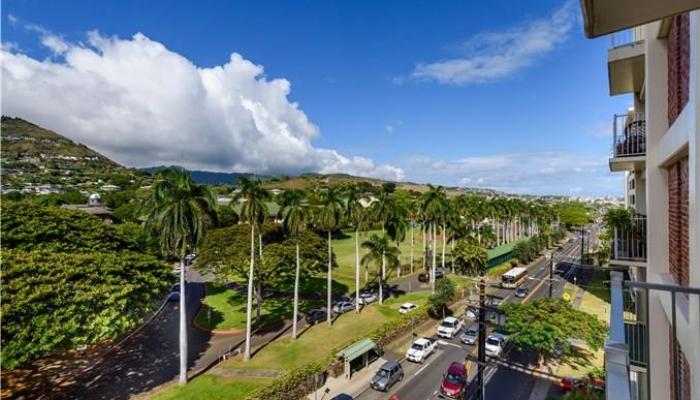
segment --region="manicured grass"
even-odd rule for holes
[[[391,319],[380,313],[375,307],[371,306],[364,309],[359,315],[352,312],[347,313],[339,317],[332,326],[328,327],[324,322],[307,329],[295,342],[288,336],[278,339],[262,349],[248,362],[244,362],[240,356],[227,361],[220,365],[224,368],[247,369],[268,369],[286,370],[311,362],[325,359],[332,350],[339,350],[340,346],[350,345],[352,341],[357,340],[370,333],[383,323]]]
[[[172,385],[157,393],[149,399],[154,400],[191,399],[225,400],[242,399],[249,393],[259,386],[267,384],[273,380],[269,378],[244,378],[242,377],[230,378],[219,377],[205,374],[198,377],[191,381],[185,386]]]
[[[355,287],[355,231],[344,231],[345,238],[333,240],[333,251],[335,255],[338,266],[333,272],[333,279],[347,286],[351,292]],[[419,271],[422,267],[422,240],[419,229],[414,229],[414,271]],[[406,273],[410,273],[410,229],[405,240],[400,244],[402,269]],[[382,230],[375,230],[360,233],[359,241],[360,245],[373,234],[380,234]],[[365,286],[365,273],[364,266],[361,266],[360,281],[361,286]],[[437,259],[440,264],[441,249],[442,244],[439,239],[437,244],[438,250]],[[376,267],[370,266],[369,277],[371,281],[376,273]],[[395,278],[397,271],[395,269],[387,271],[390,280]],[[449,260],[449,243],[446,249],[446,259]],[[360,257],[364,256],[365,252],[360,246]]]
[[[202,307],[195,318],[197,325],[202,327],[221,330],[244,329],[246,321],[246,296],[220,283],[207,282],[207,293]],[[293,304],[289,300],[277,298],[268,298],[263,301],[260,323],[264,323],[276,319],[290,318],[292,314]],[[301,301],[299,307],[302,312],[316,306],[313,302]],[[254,310],[255,314],[255,304],[253,304]]]
[[[577,378],[581,378],[587,375],[591,371],[596,368],[602,368],[604,365],[604,350],[601,348],[594,352],[589,349],[581,349],[576,356],[561,361],[554,373],[557,376],[562,377],[569,376]]]
[[[401,304],[408,302],[416,304],[420,307],[425,307],[431,292],[427,291],[422,291],[418,292],[408,293],[399,297],[392,297],[384,300],[384,304],[379,304],[377,303],[372,306],[379,312],[389,319],[396,318],[401,314],[398,311]]]

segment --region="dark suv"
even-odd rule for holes
[[[310,325],[313,325],[320,321],[327,319],[327,314],[325,310],[317,309],[315,309],[308,312],[305,318],[307,323]]]
[[[391,360],[385,363],[379,368],[370,382],[370,385],[373,389],[384,392],[388,391],[391,386],[403,379],[404,373],[400,364],[397,361]]]

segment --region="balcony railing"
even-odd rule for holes
[[[613,144],[613,153],[614,157],[628,157],[645,155],[646,151],[646,122],[644,112],[631,112],[626,114],[615,115],[613,126],[614,139]]]
[[[611,49],[617,48],[625,46],[631,45],[642,40],[642,33],[641,26],[627,29],[617,32],[615,32],[610,35],[611,39]]]
[[[645,261],[647,258],[647,219],[645,215],[640,214],[632,218],[630,226],[622,228],[615,228],[614,232],[611,258],[615,260],[638,261]]]
[[[685,327],[692,332],[700,331],[697,320],[690,317],[692,297],[700,297],[700,288],[674,285],[623,280],[624,276],[622,272],[614,271],[610,274],[611,301],[610,306],[610,332],[605,344],[606,400],[631,400],[647,398],[651,386],[649,368],[656,361],[649,357],[649,349],[659,345],[665,353],[670,350],[669,360],[659,361],[658,370],[668,370],[670,359],[672,381],[668,389],[673,400],[683,399],[689,380],[685,373],[683,355],[700,345],[700,336],[684,334],[689,342],[682,343],[678,333],[679,313],[685,314],[683,320],[691,324]],[[656,292],[655,299],[662,303],[668,319],[668,325],[662,324],[657,328],[661,331],[650,332],[646,323],[648,320],[650,292]],[[654,339],[650,340],[650,336],[664,337],[667,332],[672,343],[660,342]],[[647,369],[642,375],[630,369],[631,365]],[[629,314],[631,304],[634,312]]]

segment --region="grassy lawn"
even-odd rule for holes
[[[221,330],[244,329],[246,320],[246,297],[243,293],[227,288],[222,283],[209,282],[207,285],[207,294],[203,305],[195,319],[197,324],[202,327]],[[274,319],[286,318],[291,316],[293,306],[292,302],[285,299],[269,298],[264,300],[261,312],[261,324]],[[304,302],[300,302],[300,310],[303,311],[315,305]]]
[[[333,272],[333,279],[347,286],[351,292],[355,287],[355,231],[344,231],[346,237],[342,239],[334,240],[332,244],[338,267]],[[405,273],[410,272],[410,231],[408,231],[406,240],[400,244],[401,255],[400,257]],[[414,232],[414,270],[417,271],[422,267],[422,240],[417,229]],[[359,240],[360,244],[369,238],[372,234],[381,233],[381,229],[372,231],[361,232]],[[363,287],[365,283],[364,267],[361,266],[361,278],[360,283]],[[387,271],[390,280],[396,277],[396,270]],[[438,239],[438,264],[440,261],[441,242]],[[360,258],[364,255],[364,250],[360,247]],[[370,270],[370,280],[376,271]],[[446,249],[446,258],[449,253],[449,244]]]
[[[574,357],[561,361],[554,374],[561,377],[568,376],[580,378],[586,375],[595,368],[602,368],[604,364],[604,351],[602,348],[595,352],[594,352],[589,349],[580,349]]]
[[[260,350],[249,362],[244,362],[241,357],[229,360],[220,365],[224,368],[247,369],[262,369],[267,370],[271,369],[284,370],[296,367],[310,362],[324,359],[333,350],[345,345],[349,345],[353,340],[358,339],[370,333],[380,325],[391,319],[371,306],[366,308],[358,315],[351,312],[340,316],[330,328],[324,324],[319,324],[307,330],[294,342],[288,335],[279,339]]]
[[[204,374],[191,381],[185,386],[172,385],[152,396],[150,400],[191,399],[201,399],[218,400],[241,399],[257,387],[267,384],[273,380],[269,378],[227,378]]]
[[[418,292],[408,293],[399,297],[392,297],[384,300],[384,304],[374,304],[373,307],[380,313],[389,319],[393,318],[397,318],[399,314],[398,310],[401,304],[408,302],[416,304],[420,307],[424,307],[427,302],[430,295],[430,291],[422,291]]]

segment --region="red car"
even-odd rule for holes
[[[462,399],[466,390],[467,382],[466,369],[463,363],[457,362],[453,362],[448,368],[443,376],[443,378],[440,389],[440,393],[441,397],[446,397],[452,399]]]
[[[605,390],[605,381],[604,379],[589,376],[579,379],[571,377],[565,377],[560,380],[559,385],[560,390],[562,393],[566,393],[574,391],[584,395],[596,393],[599,394],[604,394]]]

